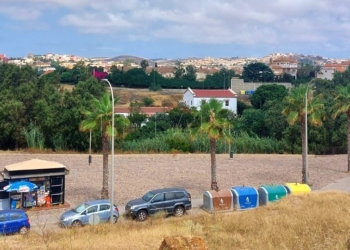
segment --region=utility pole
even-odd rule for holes
[[[308,183],[308,122],[307,124],[308,120],[308,87],[306,88],[305,101],[305,146],[306,150],[305,167],[306,172],[305,175],[305,181],[307,185]]]
[[[158,113],[155,113],[155,138],[156,136],[156,114]]]

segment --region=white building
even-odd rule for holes
[[[230,89],[214,90],[207,90],[199,89],[193,90],[189,87],[185,92],[183,96],[183,102],[189,107],[195,107],[199,109],[203,101],[208,101],[211,99],[216,99],[223,102],[223,108],[226,109],[230,110],[236,114],[237,114],[237,96],[235,92]]]

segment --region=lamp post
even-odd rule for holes
[[[108,80],[109,79],[101,79],[104,81],[108,83],[110,88],[112,100],[111,99],[112,113],[112,133],[111,138],[112,136],[111,143],[111,157],[110,178],[111,185],[110,186],[111,191],[110,194],[110,204],[111,202],[110,209],[110,223],[113,224],[113,220],[114,200],[114,99],[113,90],[111,84]]]
[[[308,112],[307,114],[308,106],[308,87],[306,88],[305,99],[305,147],[306,151],[305,166],[306,173],[305,176],[305,181],[307,185],[308,183],[308,123],[307,125],[308,117]]]

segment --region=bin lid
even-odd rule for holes
[[[295,182],[297,183],[286,183],[285,186],[286,186],[290,189],[291,193],[306,193],[311,192],[311,190],[310,186],[306,184],[299,183]]]
[[[287,192],[286,188],[282,185],[264,185],[266,184],[260,186],[266,189],[266,190],[269,194],[273,194],[286,195],[287,193]]]
[[[220,197],[220,195],[214,190],[209,190],[211,191],[206,191],[202,194],[205,196],[207,196],[213,198]]]
[[[258,192],[257,191],[254,187],[246,186],[235,186],[231,188],[231,190],[235,190],[236,191],[238,195],[257,195]]]

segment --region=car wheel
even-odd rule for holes
[[[81,221],[77,220],[76,220],[74,221],[73,221],[71,226],[75,228],[79,227],[83,226],[82,225]]]
[[[174,211],[174,215],[177,217],[181,217],[184,213],[185,212],[183,207],[181,206],[177,206]]]
[[[148,215],[146,211],[144,210],[140,210],[137,214],[137,220],[140,221],[145,221]]]
[[[116,223],[118,219],[118,217],[114,215],[113,218],[113,223]],[[107,222],[110,222],[110,218],[108,218]]]
[[[29,230],[26,226],[22,226],[19,230],[19,232],[18,230],[19,234],[24,235],[28,233],[29,231]]]

